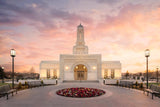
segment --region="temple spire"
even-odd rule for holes
[[[80,22],[80,25],[77,26],[77,39],[76,44],[73,48],[73,54],[88,54],[88,48],[89,47],[85,46],[84,35],[84,28],[81,24]]]
[[[82,25],[81,26],[81,22],[79,26],[78,24],[77,31],[77,38],[76,45],[85,45],[84,36],[84,29]]]

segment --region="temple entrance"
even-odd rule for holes
[[[87,67],[85,65],[79,64],[80,65],[76,65],[74,69],[74,79],[77,80],[81,80],[79,81],[83,80],[87,80]]]

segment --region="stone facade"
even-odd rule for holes
[[[64,80],[74,80],[74,69],[77,65],[81,64],[86,66],[87,70],[87,80],[99,80],[97,79],[101,78],[101,55],[99,54],[85,54],[87,55],[83,54],[85,55],[60,55],[60,78]]]
[[[51,78],[55,78],[59,77],[59,61],[41,61],[40,66],[40,78],[42,79]]]
[[[57,78],[63,82],[64,80],[68,81],[66,80],[102,80],[103,78],[116,79],[120,79],[121,77],[121,65],[120,61],[102,61],[101,58],[101,54],[88,54],[88,46],[85,45],[84,36],[84,29],[82,25],[80,24],[77,28],[77,39],[76,44],[77,45],[73,46],[73,54],[61,54],[60,57],[59,61],[41,61],[40,66],[40,78]]]
[[[102,61],[102,77],[103,77],[107,79],[107,78],[110,79],[120,79],[121,77],[121,65],[120,61]]]

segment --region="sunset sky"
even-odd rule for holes
[[[76,33],[77,27],[80,23],[84,26],[85,34],[85,40],[86,44],[89,48],[89,54],[102,54],[102,60],[110,60],[108,61],[120,60],[122,64],[122,72],[126,72],[127,70],[132,73],[137,72],[145,72],[145,61],[144,50],[148,48],[151,52],[151,56],[149,58],[149,69],[154,71],[158,65],[160,68],[160,0],[0,0],[0,65],[5,67],[6,72],[11,70],[11,64],[10,49],[14,48],[16,50],[15,65],[15,72],[28,72],[33,66],[38,73],[39,71],[39,65],[40,61],[45,60],[59,60],[59,54],[72,54],[72,49],[75,44],[76,40]]]

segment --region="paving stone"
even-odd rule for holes
[[[154,100],[151,99],[151,95],[149,96],[145,95],[142,91],[137,91],[139,90],[125,88],[119,87],[114,86],[102,85],[98,83],[63,83],[59,85],[56,85],[48,86],[37,88],[29,89],[21,91],[19,91],[17,95],[14,95],[13,98],[10,94],[9,99],[10,100],[6,100],[6,98],[0,98],[0,107],[159,107],[160,105],[160,98],[154,97]],[[102,90],[106,91],[106,94],[103,95],[98,97],[86,98],[73,98],[60,96],[56,94],[56,91],[60,89],[66,88],[70,88],[72,87],[85,87],[102,89]]]

